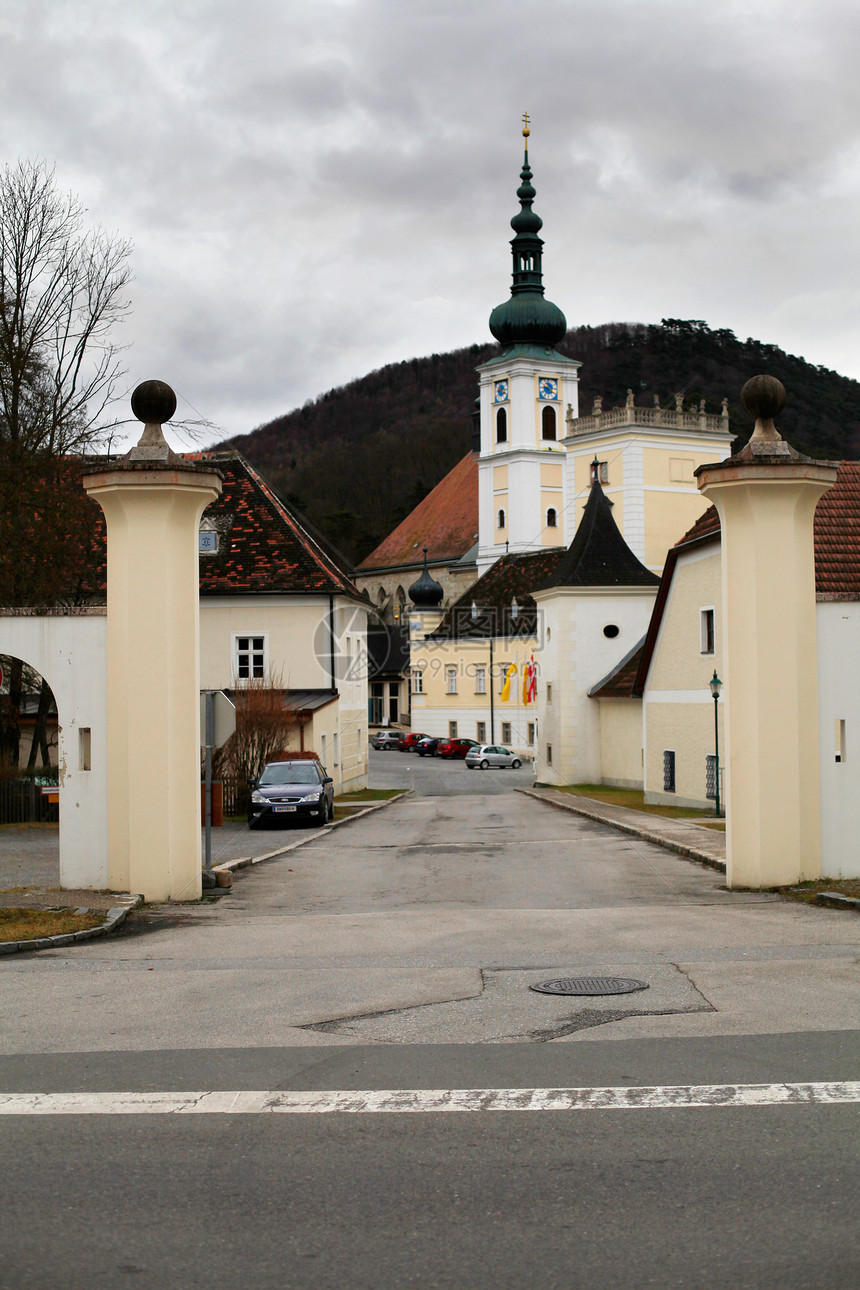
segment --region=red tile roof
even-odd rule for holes
[[[842,462],[839,467],[836,483],[820,500],[816,509],[814,524],[817,600],[860,600],[860,462]]]
[[[346,571],[346,562],[296,510],[284,502],[237,451],[186,453],[186,459],[213,465],[223,477],[223,493],[204,511],[203,522],[210,521],[219,534],[218,551],[200,557],[200,596],[239,594],[340,594],[363,599]],[[103,512],[98,507],[88,559],[89,571],[85,593],[87,599],[104,601],[106,536]]]
[[[423,562],[422,547],[427,546],[429,563],[458,559],[467,553],[477,540],[478,526],[478,461],[469,452],[369,556],[357,567],[361,572],[405,565],[420,566]]]
[[[839,464],[835,485],[819,499],[815,514],[814,533],[817,599],[860,599],[860,462],[844,461]],[[676,550],[690,543],[720,536],[720,521],[716,508],[712,505],[676,545]]]
[[[689,542],[697,541],[713,535],[720,536],[720,523],[718,514],[715,506],[711,505],[699,518],[696,522],[676,544],[677,548]]]
[[[609,698],[628,698],[634,696],[636,679],[644,650],[645,638],[643,638],[606,678],[599,682],[588,692],[590,697]]]
[[[237,451],[191,454],[196,459],[216,466],[223,478],[223,494],[204,511],[203,521],[211,521],[220,533],[219,549],[216,554],[200,556],[200,595],[331,593],[360,596],[335,551],[295,509],[281,499],[270,486]]]
[[[816,599],[820,601],[860,601],[860,462],[844,461],[839,464],[835,485],[818,501],[814,519],[814,539],[816,582]],[[642,696],[678,556],[691,545],[720,537],[720,521],[715,507],[711,506],[668,553],[632,693]]]

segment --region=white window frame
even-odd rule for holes
[[[458,692],[458,683],[457,670],[456,666],[448,666],[446,669],[446,695],[456,695]]]
[[[411,689],[413,694],[424,694],[423,677],[423,668],[416,668],[412,671],[411,682]]]
[[[251,680],[265,680],[269,672],[269,644],[267,632],[233,632],[231,644],[232,660],[232,675],[236,682]],[[262,641],[262,671],[257,673],[255,664],[253,660],[254,656],[260,652],[253,643],[257,641]],[[241,676],[240,655],[248,656],[248,675]],[[249,643],[245,649],[239,650],[241,640]]]
[[[487,691],[486,684],[486,667],[482,665],[476,665],[475,672],[475,693],[481,695],[486,695]]]
[[[712,657],[716,651],[716,615],[714,606],[700,607],[700,655]],[[707,626],[709,614],[711,629],[711,648],[708,648],[708,635]]]
[[[453,740],[458,738],[458,724],[456,720],[454,721],[449,721],[448,726],[448,738]]]

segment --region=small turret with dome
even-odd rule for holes
[[[513,263],[511,297],[492,311],[489,321],[490,331],[506,351],[520,345],[553,348],[565,337],[567,326],[565,316],[559,307],[545,298],[542,280],[542,256],[543,240],[538,236],[543,222],[532,207],[536,192],[532,184],[532,172],[528,160],[529,117],[525,112],[523,134],[525,139],[524,160],[520,175],[521,183],[517,191],[522,209],[510,220],[516,236],[511,240]]]
[[[425,545],[423,549],[424,561],[424,567],[419,577],[408,589],[409,597],[417,609],[434,609],[440,605],[444,597],[444,588],[430,574],[427,563],[428,549]]]

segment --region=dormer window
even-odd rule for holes
[[[200,554],[212,554],[217,553],[219,545],[219,535],[216,529],[201,527],[198,534],[198,550]]]

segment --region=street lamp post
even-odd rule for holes
[[[715,669],[711,680],[709,684],[714,703],[715,743],[715,811],[716,817],[720,815],[719,759],[718,711],[718,704],[722,683]]]
[[[495,744],[494,721],[495,714],[494,709],[493,670],[494,665],[493,658],[493,647],[494,643],[492,618],[490,618],[489,647],[489,688],[490,706],[491,744]],[[477,625],[484,617],[484,612],[478,609],[477,603],[472,602],[471,611],[471,619],[473,624]]]

